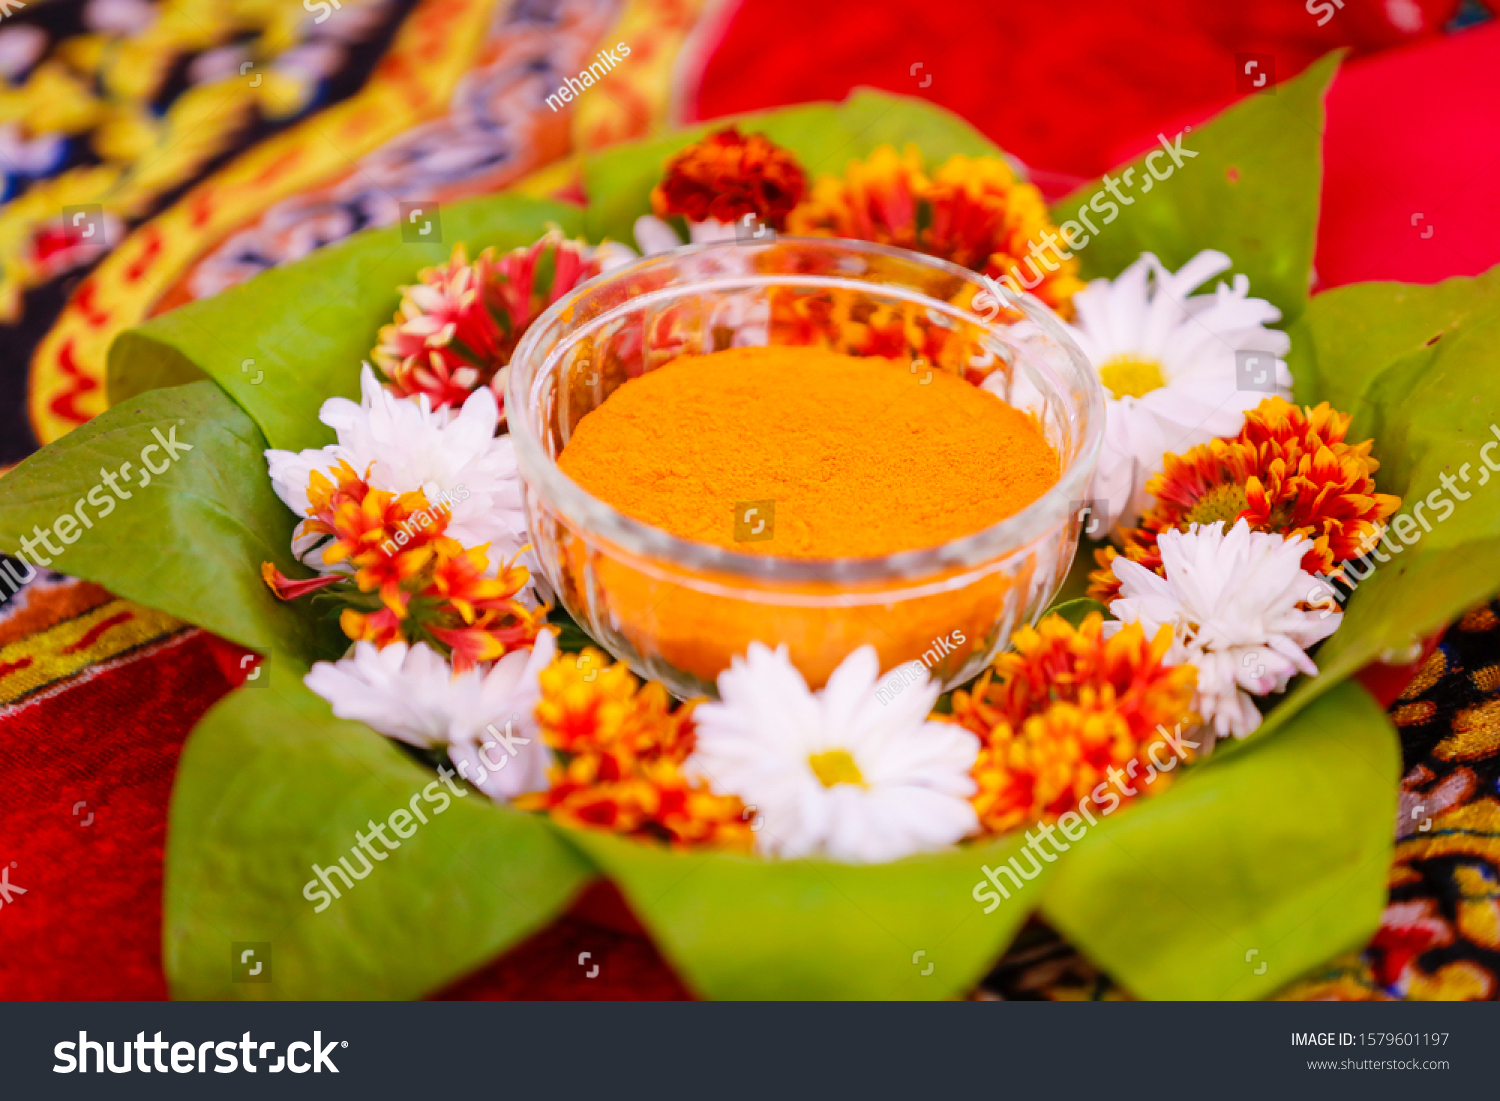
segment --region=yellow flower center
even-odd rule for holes
[[[1112,356],[1099,367],[1100,380],[1107,390],[1117,399],[1127,396],[1139,398],[1166,385],[1166,378],[1160,362],[1154,359],[1127,354]]]
[[[841,783],[853,784],[861,787],[865,786],[862,774],[852,756],[845,750],[839,749],[810,755],[808,760],[813,772],[826,789]]]
[[[1238,484],[1224,484],[1212,488],[1196,501],[1183,517],[1183,524],[1209,524],[1223,520],[1227,527],[1234,523],[1239,514],[1249,506],[1245,489]]]

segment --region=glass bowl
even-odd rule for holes
[[[977,275],[947,262],[899,249],[842,239],[781,238],[691,246],[646,258],[590,281],[557,302],[530,327],[511,362],[505,397],[535,554],[564,607],[595,640],[641,675],[659,679],[680,696],[714,695],[714,678],[754,641],[788,646],[791,659],[814,688],[857,646],[874,644],[883,673],[917,661],[947,688],[976,676],[1018,626],[1039,616],[1060,586],[1073,561],[1105,417],[1098,376],[1051,311],[1032,296],[995,297]],[[681,538],[625,515],[571,481],[555,462],[578,422],[623,383],[682,355],[764,344],[819,345],[856,353],[875,350],[913,371],[950,370],[1033,415],[1061,460],[1058,482],[1038,500],[988,528],[934,547],[869,558],[802,559],[743,552]],[[755,515],[744,508],[745,536],[753,539]]]

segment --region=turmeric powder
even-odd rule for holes
[[[1059,458],[1033,418],[952,374],[874,357],[859,358],[812,347],[737,348],[679,359],[626,383],[578,423],[558,462],[576,483],[627,515],[684,538],[746,552],[810,559],[877,556],[934,546],[982,530],[1035,501],[1059,479]]]

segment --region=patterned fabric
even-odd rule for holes
[[[258,0],[52,0],[19,8],[0,27],[0,324],[0,469],[104,408],[97,368],[118,325],[99,324],[111,311],[79,282],[137,227],[148,226],[190,187],[217,172],[231,156],[264,143],[364,85],[413,0],[352,0],[338,10],[323,2],[315,15],[298,4]],[[52,331],[70,299],[92,324],[93,339],[57,342]],[[150,233],[142,255],[159,256],[166,242]],[[34,353],[45,365],[27,393]]]

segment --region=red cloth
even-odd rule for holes
[[[907,0],[862,6],[857,20],[838,8],[810,8],[796,0],[744,0],[705,67],[694,117],[704,118],[813,99],[839,99],[861,84],[928,99],[960,114],[1030,166],[1042,190],[1055,197],[1154,145],[1156,133],[1203,121],[1236,100],[1236,54],[1271,54],[1280,81],[1338,45],[1354,49],[1329,94],[1325,181],[1316,262],[1320,288],[1377,278],[1424,282],[1481,272],[1500,261],[1500,222],[1493,191],[1500,150],[1490,138],[1500,130],[1500,22],[1432,38],[1458,5],[1447,0],[1345,6],[1322,28],[1302,4],[1213,6],[1169,0],[1140,0],[1125,9],[1105,2],[1011,6],[984,15]],[[800,28],[795,36],[777,33],[784,25]]]
[[[1350,65],[1336,81],[1329,95],[1330,123],[1325,144],[1326,170],[1316,265],[1324,287],[1372,279],[1429,283],[1454,275],[1477,275],[1500,261],[1500,205],[1494,194],[1500,165],[1500,26],[1498,22],[1456,34],[1440,43],[1399,50]]]
[[[961,115],[1027,164],[1087,180],[1114,166],[1117,146],[1180,114],[1217,107],[1235,97],[1236,54],[1274,54],[1276,78],[1285,79],[1337,46],[1371,52],[1435,33],[1457,8],[1459,0],[1394,0],[1380,5],[1348,3],[1321,27],[1302,3],[1206,5],[1178,0],[1066,0],[1029,4],[939,5],[921,0],[882,0],[852,8],[793,0],[742,0],[705,67],[693,118],[703,118],[818,99],[840,99],[858,84],[928,99]]]
[[[5,780],[0,813],[0,859],[9,869],[11,886],[25,890],[0,909],[0,999],[147,999],[167,996],[161,965],[161,889],[167,806],[181,744],[192,726],[230,686],[214,662],[208,635],[192,629],[93,668],[72,682],[19,704],[0,722],[0,774]]]

